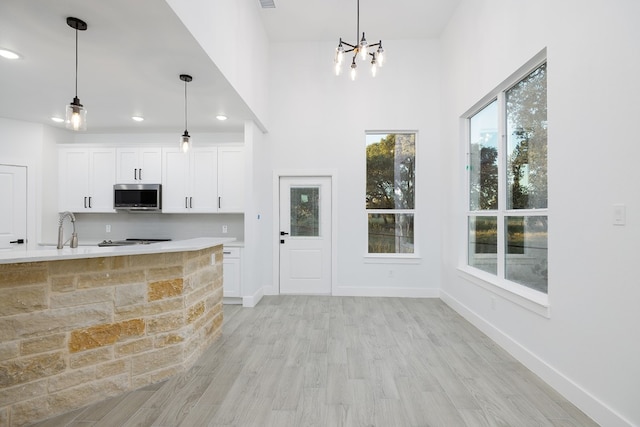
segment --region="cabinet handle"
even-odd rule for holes
[[[139,179],[137,177],[137,169],[134,168],[134,180],[135,180]]]
[[[90,195],[88,198],[88,203],[89,201],[88,206],[90,208],[92,208],[91,204],[91,200],[92,198]]]
[[[87,198],[85,195],[84,200],[84,208],[87,208]]]
[[[221,207],[221,198],[219,195],[218,200],[218,209],[222,208]]]
[[[229,251],[223,251],[223,254],[225,255],[229,255],[232,253]]]
[[[142,169],[140,169],[142,168],[138,169],[138,179],[141,180],[142,180]]]
[[[189,197],[189,208],[192,208],[192,197]]]
[[[188,205],[188,197],[185,197],[185,208],[186,208],[190,207]]]

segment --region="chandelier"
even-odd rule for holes
[[[358,40],[360,35],[359,16],[360,18],[359,5],[360,1],[357,0],[357,23],[356,44],[351,44],[340,38],[338,46],[335,52],[334,62],[336,75],[340,75],[342,68],[342,64],[344,61],[344,55],[353,51],[353,56],[350,67],[350,75],[352,80],[355,80],[357,67],[356,60],[358,56],[365,62],[371,57],[370,63],[372,75],[375,77],[378,67],[383,66],[384,56],[384,52],[381,39],[378,43],[370,44],[367,43],[364,32],[362,32],[362,37]]]

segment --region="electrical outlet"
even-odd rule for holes
[[[112,232],[111,231],[111,225],[109,224],[107,224],[105,228],[105,232],[108,233]]]
[[[228,232],[228,226],[226,225],[222,225],[222,233],[225,234]]]
[[[613,206],[613,225],[623,226],[626,225],[626,206],[623,204],[616,204],[614,205]]]

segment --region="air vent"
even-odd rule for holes
[[[259,0],[262,8],[275,8],[275,5],[274,0]]]

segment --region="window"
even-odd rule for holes
[[[368,226],[368,254],[414,254],[415,176],[415,149],[416,133],[366,133],[366,207]]]
[[[498,282],[506,280],[546,294],[548,287],[547,262],[548,219],[547,214],[547,71],[546,62],[537,67],[512,85],[498,90],[490,100],[468,115],[468,160],[467,265],[495,276]]]

